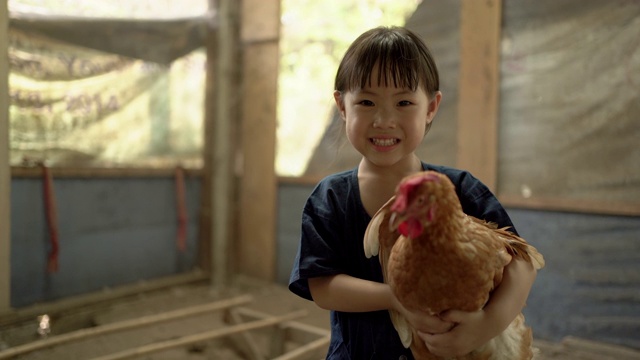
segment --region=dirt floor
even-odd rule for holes
[[[156,359],[160,360],[177,359],[197,360],[212,359],[323,359],[327,347],[329,318],[328,313],[309,302],[291,295],[285,287],[238,277],[228,289],[215,291],[206,283],[201,282],[175,286],[159,291],[147,292],[79,306],[49,314],[50,320],[49,326],[36,318],[0,322],[0,359],[65,359]],[[586,340],[569,337],[557,343],[535,340],[536,360],[621,360],[640,359],[640,351]],[[278,316],[291,316],[283,321],[275,319],[276,323],[258,330],[240,331],[252,321],[268,321]],[[230,301],[238,301],[235,305],[226,304],[232,311],[199,308],[222,305]],[[38,333],[38,325],[43,325],[42,334]]]

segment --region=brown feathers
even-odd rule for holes
[[[448,310],[476,311],[485,305],[492,291],[502,280],[503,269],[515,257],[531,263],[537,270],[544,266],[544,260],[541,254],[523,239],[503,228],[499,230],[496,225],[464,214],[452,183],[447,176],[433,171],[425,171],[407,177],[401,181],[397,188],[396,196],[390,200],[375,214],[366,231],[364,241],[365,253],[367,257],[378,255],[383,271],[384,281],[389,284],[396,298],[409,310],[438,314]],[[505,332],[480,349],[457,359],[493,359],[492,355],[515,348],[529,348],[531,343],[530,329],[526,328],[520,315]],[[404,345],[411,348],[416,359],[436,359],[420,341],[414,341],[414,334],[408,323],[398,314],[391,311],[391,319]],[[520,351],[508,359],[529,359],[526,351]]]

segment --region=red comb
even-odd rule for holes
[[[391,211],[398,212],[403,212],[406,208],[409,196],[414,189],[419,185],[426,181],[438,181],[440,180],[437,174],[431,171],[424,171],[418,176],[415,175],[404,180],[400,184],[396,195],[396,199],[391,208]]]

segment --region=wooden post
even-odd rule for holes
[[[240,186],[239,241],[237,250],[238,262],[238,271],[243,274],[269,281],[274,281],[276,274],[276,232],[277,214],[276,210],[277,182],[275,171],[275,162],[277,107],[277,81],[279,60],[280,0],[243,0],[242,5],[242,17],[241,38],[243,46],[243,86],[241,107],[243,168]]]
[[[213,79],[214,87],[212,96],[207,96],[208,101],[213,97],[213,110],[208,103],[206,117],[213,130],[208,139],[211,162],[208,170],[211,177],[210,191],[211,213],[210,233],[211,282],[214,287],[223,287],[228,284],[229,276],[229,265],[231,226],[234,220],[235,206],[232,200],[235,193],[234,188],[234,163],[235,157],[234,126],[237,122],[238,81],[239,13],[239,3],[235,0],[210,0],[210,7],[216,9],[217,26],[215,52],[208,51],[208,55],[213,55],[215,63],[213,69],[210,65],[208,70],[214,70]],[[210,94],[212,89],[207,89]]]
[[[0,0],[0,313],[10,309],[10,225],[10,190],[11,174],[9,160],[9,97],[8,93],[9,89],[8,84],[9,69],[8,54],[8,13],[7,0]]]
[[[481,180],[495,192],[497,183],[497,140],[499,108],[499,95],[500,87],[499,72],[502,0],[463,0],[461,4],[461,38],[458,114],[458,136],[457,167],[468,170]]]

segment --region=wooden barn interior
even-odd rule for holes
[[[356,166],[360,156],[348,146],[337,146],[333,135],[341,120],[331,115],[303,170],[295,175],[277,172],[279,101],[301,94],[279,91],[284,28],[282,0],[204,0],[200,14],[180,15],[180,1],[162,0],[158,6],[173,4],[175,17],[117,18],[67,16],[38,12],[35,1],[0,0],[0,289],[0,359],[321,359],[327,354],[329,314],[286,290],[300,235],[300,216],[305,200],[321,177]],[[545,256],[546,266],[539,272],[523,313],[533,330],[538,359],[640,359],[640,1],[618,0],[405,0],[415,6],[402,25],[418,33],[433,51],[440,73],[444,99],[433,126],[418,152],[425,162],[467,169],[489,186],[507,210],[520,234]],[[172,94],[173,88],[188,80],[200,81],[202,93]],[[200,119],[179,105],[194,100],[203,103]],[[306,84],[307,91],[322,94],[329,104],[333,89]],[[127,151],[138,156],[123,164],[113,159]],[[311,122],[314,114],[299,113],[294,122]],[[177,76],[172,73],[177,66],[187,70]],[[38,90],[39,83],[49,83],[49,90]],[[117,137],[123,146],[108,144]],[[193,132],[180,132],[191,125]]]

